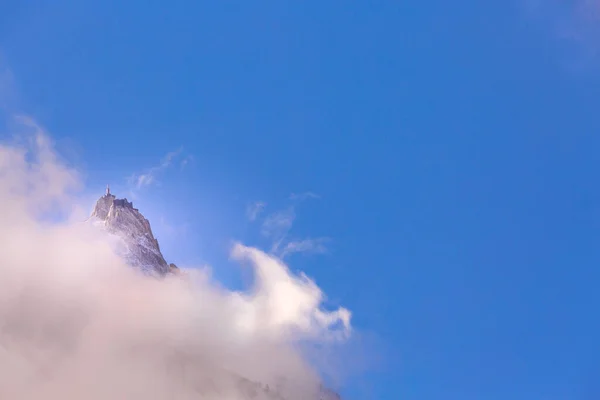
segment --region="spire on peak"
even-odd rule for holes
[[[106,196],[109,196],[110,194],[110,188],[108,184],[107,183],[106,192]]]

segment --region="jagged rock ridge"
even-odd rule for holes
[[[92,221],[103,226],[108,232],[121,238],[124,245],[122,255],[128,264],[146,273],[163,276],[170,272],[177,272],[177,267],[173,264],[168,264],[161,253],[159,244],[152,232],[149,221],[126,199],[117,199],[110,191],[108,185],[105,195],[98,199],[91,216]]]

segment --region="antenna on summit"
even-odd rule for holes
[[[110,194],[110,188],[108,184],[107,183],[106,190],[106,196],[109,196]]]

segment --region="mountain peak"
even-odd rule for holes
[[[106,193],[98,199],[90,218],[103,227],[110,233],[120,238],[123,244],[122,255],[128,264],[139,269],[144,273],[155,274],[162,276],[170,272],[175,272],[179,269],[173,264],[168,264],[161,253],[158,241],[154,236],[149,222],[138,209],[134,208],[132,203],[125,198],[121,199],[110,193],[110,188],[107,184]]]

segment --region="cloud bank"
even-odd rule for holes
[[[65,165],[54,151],[49,137],[30,119],[21,119],[30,132],[23,140],[0,145],[0,203],[3,215],[0,236],[0,398],[26,400],[185,399],[244,400],[255,388],[241,377],[267,385],[289,400],[303,400],[314,398],[320,384],[319,376],[298,350],[299,344],[339,342],[348,338],[351,332],[349,311],[343,308],[329,312],[320,307],[324,294],[309,277],[294,275],[280,259],[240,243],[233,245],[231,258],[252,265],[256,279],[248,292],[232,292],[215,285],[203,270],[190,270],[182,277],[173,277],[160,281],[139,275],[116,256],[104,233],[78,221],[82,210],[73,209],[78,189],[82,187],[78,172]],[[58,218],[59,211],[68,213],[67,218]]]

